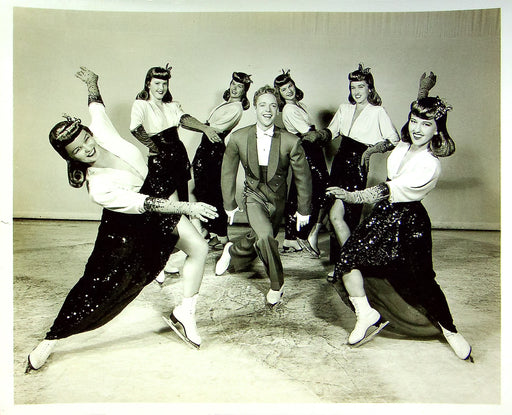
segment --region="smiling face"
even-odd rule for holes
[[[264,93],[257,98],[256,105],[256,110],[257,124],[261,129],[266,130],[272,126],[278,111],[278,106],[276,98],[272,93]]]
[[[296,89],[294,84],[291,81],[287,83],[278,88],[282,98],[286,101],[293,101],[296,97]]]
[[[90,165],[97,161],[99,155],[98,151],[98,147],[94,137],[90,134],[86,130],[82,129],[78,136],[72,142],[65,146],[66,151],[71,159],[85,163]]]
[[[420,147],[428,143],[437,133],[437,125],[435,119],[423,119],[415,115],[411,114],[408,126],[410,137],[413,145]]]
[[[168,80],[165,80],[157,78],[152,78],[149,84],[149,91],[150,99],[156,100],[157,101],[161,101],[168,90]]]
[[[229,88],[230,96],[231,100],[238,101],[240,101],[244,94],[245,90],[245,86],[241,83],[234,80],[232,80]]]
[[[368,102],[369,89],[368,84],[364,81],[352,81],[350,84],[350,92],[352,97],[357,104],[364,104]]]

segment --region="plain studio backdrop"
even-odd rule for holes
[[[243,12],[157,11],[154,7],[159,0],[139,1],[151,12],[95,11],[51,9],[58,1],[47,0],[40,8],[13,7],[12,21],[0,28],[6,38],[12,38],[12,57],[7,64],[9,76],[12,66],[13,94],[12,128],[13,174],[12,211],[2,218],[3,229],[12,230],[11,212],[14,218],[61,219],[100,219],[101,208],[90,201],[86,189],[73,189],[68,184],[65,163],[48,144],[48,132],[64,113],[80,117],[87,126],[90,122],[85,84],[73,76],[82,64],[99,74],[100,89],[109,115],[122,136],[147,152],[131,135],[129,128],[131,107],[137,93],[142,89],[148,67],[172,65],[170,91],[186,112],[204,122],[215,105],[222,103],[222,93],[228,86],[233,70],[250,73],[254,82],[248,94],[250,101],[257,87],[272,83],[276,76],[288,69],[305,96],[304,101],[318,129],[326,127],[339,104],[348,102],[348,73],[356,69],[360,62],[371,68],[378,93],[398,131],[406,122],[410,104],[415,99],[420,75],[426,71],[434,71],[439,77],[431,95],[439,95],[454,107],[448,117],[448,129],[457,146],[455,155],[441,160],[443,172],[436,188],[424,201],[435,228],[500,230],[500,78],[508,88],[508,73],[499,71],[508,54],[502,50],[501,38],[510,40],[510,11],[505,3],[502,8],[474,9],[475,1],[400,2],[404,9],[441,6],[444,10],[455,3],[470,10],[413,12]],[[5,326],[3,342],[6,346],[1,365],[4,375],[12,371],[11,279],[6,277],[3,292],[6,296],[1,321]],[[132,6],[138,0],[108,1],[82,1],[64,0],[61,7],[107,7],[116,3],[114,9]],[[370,184],[386,180],[385,155],[373,155]],[[480,413],[480,404],[443,407],[429,405],[430,410],[440,413]],[[201,135],[180,128],[180,134],[192,160]],[[374,410],[387,413],[429,410],[425,408],[385,405]],[[508,353],[501,355],[503,381],[502,400],[508,402],[507,363]],[[2,113],[11,125],[10,87],[10,83],[4,87],[3,100],[8,108]],[[255,123],[253,105],[244,114],[237,128]],[[340,140],[336,140],[325,151],[330,161]],[[12,392],[11,379],[2,386],[2,398]],[[175,0],[165,7],[183,10],[185,2]],[[2,275],[12,275],[9,261],[2,261]],[[508,319],[502,319],[501,339],[506,337]],[[11,239],[5,237],[5,252],[12,255]],[[478,7],[491,7],[500,1],[480,1]],[[483,411],[498,413],[500,405],[489,405]],[[1,154],[12,163],[7,144]],[[474,321],[476,332],[483,323],[480,315]],[[439,248],[449,257],[451,244]],[[316,0],[314,8],[326,7],[323,0]],[[298,1],[290,9],[304,6],[309,1]],[[372,7],[382,8],[383,1],[372,1]],[[501,306],[505,315],[508,304],[504,296]],[[10,53],[11,44],[6,42],[3,55]],[[508,96],[503,92],[503,107],[507,108]],[[10,191],[10,182],[5,182],[4,192]],[[40,413],[45,410],[38,405],[33,411]],[[103,409],[91,410],[95,413],[106,413]],[[54,405],[46,410],[57,413]],[[507,293],[505,277],[502,290]],[[363,0],[350,7],[359,7]]]
[[[13,8],[14,173],[13,212],[16,218],[100,219],[100,208],[90,202],[86,189],[72,189],[67,183],[66,164],[48,144],[48,132],[64,113],[79,117],[87,125],[90,121],[87,106],[87,88],[74,74],[82,64],[98,74],[100,88],[109,116],[121,135],[146,151],[131,135],[129,130],[131,105],[143,85],[148,67],[172,65],[171,93],[187,112],[204,122],[213,108],[220,103],[234,70],[252,74],[253,83],[248,95],[251,101],[254,91],[265,84],[271,84],[282,69],[290,69],[297,86],[305,92],[304,101],[317,127],[324,128],[340,104],[348,101],[348,73],[356,69],[360,62],[371,68],[383,104],[398,130],[405,124],[411,101],[415,100],[420,74],[432,70],[439,78],[431,93],[447,100],[455,108],[448,115],[448,129],[457,146],[455,155],[441,160],[443,173],[436,189],[424,202],[435,228],[500,229],[500,9],[427,12],[354,13],[336,12],[179,12],[108,12]],[[385,156],[377,155],[372,158],[371,184],[386,180]],[[192,159],[201,134],[180,129],[180,135]],[[254,107],[245,112],[237,128],[256,122]],[[336,152],[337,139],[327,150],[328,159]]]

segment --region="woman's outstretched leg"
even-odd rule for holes
[[[329,218],[336,236],[336,238],[341,247],[342,247],[350,235],[350,230],[347,224],[344,219],[345,212],[345,208],[343,203],[340,199],[336,199],[333,204],[330,210],[329,214]]]
[[[177,226],[177,230],[179,234],[179,238],[176,247],[184,252],[187,256],[184,263],[182,272],[184,281],[184,297],[191,297],[198,293],[203,277],[205,264],[208,252],[208,246],[207,242],[187,218],[183,215]]]
[[[318,244],[319,235],[323,225],[323,223],[326,218],[327,214],[327,210],[323,207],[319,210],[317,219],[315,223],[312,227],[309,234],[307,239],[311,247],[316,254],[320,257],[320,250]]]
[[[335,241],[331,237],[331,244],[337,242],[340,250],[345,243],[349,237],[351,233],[350,229],[348,225],[344,219],[345,211],[345,207],[342,201],[336,198],[329,212],[329,219],[336,237]],[[336,278],[333,271],[330,271],[326,279],[330,282],[335,282]],[[335,256],[331,257],[331,261],[335,263],[339,258],[339,250],[336,250]]]
[[[208,238],[208,230],[204,228],[201,222],[198,218],[191,218],[190,221],[196,229],[202,236],[204,239]],[[188,184],[189,197],[189,201],[193,202],[197,202],[198,201],[195,195],[194,191],[195,187],[195,183],[194,179],[191,179]]]
[[[354,307],[356,315],[356,323],[352,332],[350,333],[348,343],[351,345],[358,345],[369,340],[382,330],[388,322],[384,322],[377,326],[381,319],[381,315],[378,311],[371,307],[367,299],[364,285],[363,276],[359,270],[354,269],[343,275],[343,282],[349,295],[349,299]]]
[[[204,272],[205,264],[208,252],[208,246],[207,242],[199,233],[192,223],[183,215],[177,226],[177,230],[180,236],[178,241],[176,247],[184,252],[187,256],[184,263],[182,272],[183,278],[183,299],[181,303],[175,307],[170,317],[170,321],[166,320],[177,333],[186,341],[198,349],[201,343],[201,338],[197,330],[195,315],[196,306],[198,295]],[[182,326],[184,337],[178,330],[177,323]]]

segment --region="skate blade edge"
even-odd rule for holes
[[[389,323],[389,321],[384,321],[386,322],[382,322],[377,326],[372,326],[367,330],[367,334],[366,335],[362,340],[357,343],[353,344],[349,344],[352,348],[356,348],[361,346],[373,339],[376,335],[380,333]]]
[[[171,328],[179,337],[182,340],[192,348],[198,351],[199,347],[199,346],[184,336],[170,319],[164,316],[162,316],[162,318]]]

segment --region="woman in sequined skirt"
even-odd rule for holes
[[[385,278],[406,303],[421,311],[443,334],[457,356],[462,359],[471,359],[471,347],[456,329],[444,294],[436,281],[432,263],[432,244],[430,219],[421,201],[435,187],[441,172],[441,165],[438,157],[450,156],[455,150],[455,146],[446,129],[447,111],[452,108],[439,98],[425,97],[412,102],[408,121],[401,130],[402,140],[390,154],[387,161],[388,180],[376,186],[358,191],[347,191],[338,187],[329,188],[327,194],[347,204],[377,203],[373,210],[354,231],[341,249],[340,258],[335,267],[335,276],[342,279],[356,314],[356,324],[347,341],[351,345],[358,345],[370,339],[386,325],[379,312],[369,304],[365,290],[364,278]]]
[[[202,225],[208,233],[211,246],[224,245],[228,242],[227,225],[227,218],[223,206],[221,186],[221,171],[222,161],[225,149],[225,139],[238,124],[244,111],[250,107],[247,93],[252,82],[249,75],[242,72],[233,72],[229,87],[223,94],[224,102],[215,107],[210,114],[206,123],[216,131],[221,140],[217,142],[210,140],[206,134],[202,135],[201,143],[197,149],[192,163],[194,182],[194,188],[193,193],[196,199],[216,207],[219,217]]]
[[[69,117],[64,121],[57,123],[50,132],[50,142],[54,148],[68,163],[68,179],[71,186],[79,188],[86,182],[90,198],[104,208],[94,248],[82,276],[70,291],[45,338],[28,356],[27,371],[41,368],[55,347],[57,340],[95,329],[107,323],[120,313],[161,270],[174,246],[191,253],[191,261],[185,264],[183,302],[174,309],[170,319],[181,324],[187,339],[199,345],[200,341],[195,322],[195,306],[204,268],[204,262],[209,248],[199,235],[196,239],[182,236],[196,231],[185,215],[189,215],[204,220],[216,217],[215,208],[203,203],[180,202],[175,198],[150,197],[153,188],[146,178],[147,168],[144,157],[138,149],[119,135],[106,114],[97,83],[98,76],[83,66],[76,76],[88,85],[89,109],[92,120],[90,128],[83,125],[79,119]]]
[[[283,247],[285,251],[290,249],[300,251],[304,249],[316,256],[321,256],[318,247],[318,234],[321,224],[317,220],[322,217],[325,200],[325,190],[327,186],[329,175],[322,147],[317,143],[303,141],[302,143],[311,172],[312,180],[312,211],[309,224],[297,232],[296,225],[296,219],[294,215],[297,210],[297,191],[293,179],[290,185],[285,210],[285,238],[283,242]],[[296,135],[300,138],[309,131],[314,131],[315,127],[305,106],[300,102],[304,96],[303,91],[298,88],[290,75],[290,71],[284,72],[275,78],[274,86],[279,92],[279,106],[282,113],[283,123],[288,132]]]
[[[341,104],[327,128],[306,134],[303,140],[324,143],[341,136],[340,146],[333,160],[330,175],[330,185],[339,187],[351,191],[364,189],[366,186],[370,156],[375,153],[382,153],[393,149],[399,140],[397,132],[390,118],[385,110],[381,105],[382,100],[376,91],[373,77],[369,68],[365,68],[360,64],[357,70],[349,73],[349,104]],[[331,240],[331,261],[336,263],[339,247],[343,245],[360,221],[362,210],[362,206],[345,206],[339,200],[334,200],[330,209],[329,216],[336,238]]]
[[[149,149],[147,182],[151,195],[168,199],[176,190],[179,201],[189,201],[188,183],[191,178],[190,170],[191,166],[186,149],[178,134],[178,127],[181,126],[189,130],[203,132],[212,142],[220,142],[221,140],[215,130],[211,127],[201,123],[195,118],[183,111],[179,102],[174,101],[169,89],[169,80],[171,76],[171,67],[153,67],[149,69],[146,75],[143,89],[137,96],[131,110],[130,130],[134,136]],[[165,279],[165,274],[163,270],[157,277],[157,281],[162,284]],[[172,273],[178,272],[177,268],[168,265],[165,270]]]

